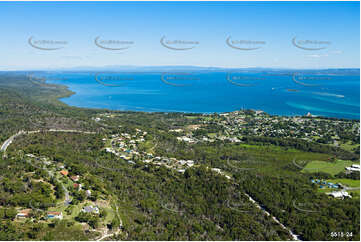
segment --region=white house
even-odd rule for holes
[[[91,190],[86,190],[86,194],[87,196],[91,196]]]
[[[90,206],[86,206],[80,211],[87,213],[94,213],[99,214],[99,208],[95,206],[94,208],[91,204]]]
[[[345,191],[333,191],[335,192],[327,193],[327,194],[334,197],[335,198],[340,198],[344,199],[342,198],[347,197],[351,198],[351,195],[347,194],[349,193]]]
[[[47,218],[62,219],[63,219],[63,217],[62,212],[47,212]]]
[[[360,172],[360,165],[354,164],[350,167],[346,167],[345,169],[349,171],[356,171]]]
[[[211,168],[212,171],[219,173],[221,173],[221,169],[217,168]]]
[[[16,217],[19,218],[26,218],[30,217],[30,214],[32,210],[30,209],[25,209],[23,210],[22,210],[18,213],[17,213]]]

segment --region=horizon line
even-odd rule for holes
[[[360,70],[360,67],[329,67],[315,68],[309,67],[311,68],[302,67],[296,68],[298,67],[231,67],[209,66],[186,65],[149,65],[151,66],[143,65],[108,65],[106,66],[87,66],[65,67],[41,68],[36,67],[32,68],[26,68],[22,69],[22,68],[11,69],[7,68],[2,70],[0,66],[0,71],[61,71],[81,69],[93,68],[100,69],[105,68],[103,69],[108,69],[115,68],[113,69],[122,68],[173,68],[171,67],[178,68],[186,68],[215,69],[272,69],[295,70],[317,70],[340,69],[356,69]]]

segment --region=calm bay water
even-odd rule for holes
[[[48,83],[67,85],[75,94],[69,97],[60,99],[67,104],[74,106],[92,108],[105,108],[115,110],[158,112],[187,112],[206,113],[235,111],[243,108],[261,110],[271,114],[284,115],[303,115],[308,113],[330,117],[359,119],[360,113],[360,75],[353,75],[322,73],[309,74],[301,73],[276,73],[226,72],[200,72],[178,73],[105,73],[76,72],[72,73],[49,73],[45,75]]]

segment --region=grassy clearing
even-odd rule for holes
[[[324,193],[330,193],[328,192],[338,191],[339,189],[324,187],[326,188],[319,188],[318,187],[317,192]]]
[[[208,133],[208,135],[207,133],[208,137],[213,138],[216,136],[216,133]]]
[[[305,152],[299,150],[282,147],[271,145],[261,145],[239,144],[238,146],[245,155],[246,158],[241,161],[231,161],[230,165],[234,167],[245,168],[251,168],[255,169],[259,172],[273,176],[290,176],[290,168],[293,172],[297,172],[305,165],[297,165],[297,163],[303,163],[298,161],[323,160],[327,160],[329,157],[329,155],[325,154]]]
[[[324,161],[314,160],[315,161],[308,162],[306,166],[303,168],[302,172],[307,173],[323,172],[328,173],[332,175],[335,175],[345,170],[345,167],[350,166],[355,162],[350,161],[338,160],[337,160],[333,162],[328,162]]]
[[[155,151],[153,149],[155,145],[153,141],[149,140],[145,142],[138,145],[140,150],[144,149],[145,151],[146,152],[151,153]]]
[[[113,219],[115,216],[115,212],[113,208],[109,207],[105,208],[103,208],[107,213],[107,215],[104,220],[103,223],[104,225],[109,224],[110,224]]]
[[[190,119],[197,119],[200,117],[196,116],[184,116],[185,118]]]
[[[105,142],[105,147],[107,148],[111,148],[112,146],[111,141],[112,143],[112,139],[107,139]]]
[[[330,179],[332,180],[327,180],[327,182],[331,182],[337,184],[335,183],[340,183],[349,187],[360,187],[360,180],[346,179]]]
[[[331,182],[335,184],[340,183],[343,185],[345,185],[351,188],[359,188],[360,184],[360,181],[358,180],[346,179],[330,179],[326,181],[329,182]],[[338,189],[325,187],[323,188],[319,188],[316,190],[320,193],[329,193],[335,191],[339,191],[342,189]],[[359,199],[360,195],[360,189],[355,189],[357,190],[347,190],[347,191],[352,197],[352,199]]]

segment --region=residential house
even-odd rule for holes
[[[327,194],[334,197],[335,198],[340,198],[344,199],[346,197],[352,198],[350,197],[352,196],[347,193],[349,192],[343,191],[333,191],[335,192],[327,193]]]
[[[30,209],[23,209],[25,210],[21,210],[16,216],[18,218],[26,218],[30,217],[30,214],[32,210]]]
[[[81,190],[82,188],[82,184],[74,183],[73,185],[74,189],[76,189]]]
[[[84,208],[80,211],[87,213],[94,213],[99,214],[99,208],[97,206],[93,206],[92,205],[88,206],[82,207]]]
[[[63,217],[62,212],[49,211],[48,213],[47,211],[47,218],[51,219],[55,218],[53,219],[63,219]]]
[[[91,190],[86,190],[86,194],[87,196],[91,196]]]
[[[79,177],[80,179],[79,175],[75,175],[77,176],[71,176],[70,178],[75,182],[79,181]]]
[[[360,172],[360,165],[354,164],[350,167],[346,167],[345,169],[349,171],[355,171]]]
[[[66,170],[61,170],[60,172],[63,176],[67,176],[69,172]]]

